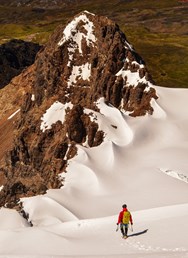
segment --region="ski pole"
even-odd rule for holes
[[[119,224],[117,224],[116,233],[119,229]]]
[[[132,224],[129,224],[129,228],[133,233],[133,228]]]

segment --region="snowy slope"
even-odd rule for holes
[[[130,117],[114,108],[105,105],[101,99],[99,103],[102,115],[95,113],[95,117],[106,134],[104,143],[100,146],[93,148],[79,147],[78,155],[70,161],[66,174],[61,174],[65,179],[64,187],[59,190],[49,190],[46,195],[23,199],[24,206],[34,226],[32,227],[16,212],[4,208],[0,209],[0,257],[96,257],[188,257],[188,240],[187,236],[188,228],[188,187],[187,183],[188,175],[187,153],[188,149],[188,111],[186,107],[188,96],[188,89],[169,89],[156,87],[159,99],[152,103],[155,111],[153,116],[148,116],[136,118]],[[129,231],[129,238],[125,240],[121,238],[120,231],[116,232],[117,217],[123,203],[127,203],[128,207],[132,213],[134,223],[133,232]]]

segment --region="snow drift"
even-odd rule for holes
[[[160,97],[155,104],[158,108],[153,115],[137,118],[130,117],[111,107],[113,112],[119,112],[116,116],[108,117],[108,106],[104,107],[103,118],[97,117],[106,126],[107,140],[100,146],[90,149],[86,147],[79,147],[78,155],[69,163],[67,173],[62,175],[65,179],[65,186],[58,190],[49,190],[46,195],[23,199],[24,208],[29,215],[29,219],[33,224],[33,228],[16,212],[4,208],[0,209],[0,251],[1,257],[70,257],[74,256],[81,257],[122,257],[126,256],[133,257],[188,257],[188,243],[187,236],[188,226],[187,222],[188,210],[188,191],[187,182],[178,177],[178,174],[184,175],[184,179],[188,177],[187,156],[188,147],[187,122],[188,112],[185,108],[188,95],[188,90],[155,87]],[[127,240],[121,239],[120,232],[115,232],[118,212],[125,201],[132,213],[134,224],[134,232],[129,231],[129,236]],[[115,125],[121,130],[129,128],[127,138],[122,137],[122,133],[114,134],[114,129],[111,124]],[[164,171],[173,171],[177,175],[176,179]]]
[[[113,257],[188,257],[187,223],[188,209],[188,167],[187,163],[188,141],[188,111],[186,107],[188,96],[188,90],[178,89],[168,89],[155,86],[148,80],[148,74],[140,58],[135,54],[134,50],[116,26],[109,21],[110,27],[109,31],[102,30],[98,24],[94,27],[95,17],[91,14],[85,13],[74,19],[63,31],[63,38],[57,33],[55,39],[59,42],[50,42],[46,51],[40,52],[36,63],[37,79],[32,77],[28,82],[36,82],[27,97],[25,107],[19,110],[26,126],[22,128],[31,134],[25,138],[25,131],[20,131],[23,148],[15,148],[18,156],[17,165],[18,170],[16,175],[25,174],[26,166],[31,173],[41,171],[41,181],[49,178],[56,167],[55,160],[49,155],[44,156],[47,167],[39,166],[41,160],[37,159],[39,154],[48,148],[52,151],[57,141],[49,137],[45,142],[45,133],[54,128],[53,135],[58,134],[66,139],[67,150],[73,141],[78,151],[72,159],[68,158],[65,150],[66,171],[57,175],[65,183],[61,189],[49,189],[46,194],[21,198],[27,221],[17,211],[6,208],[0,208],[0,257],[38,258],[59,257]],[[93,121],[98,125],[97,129],[103,132],[103,142],[90,148],[89,133],[85,134],[88,128],[81,120],[76,132],[79,133],[80,127],[84,132],[78,140],[68,134],[63,125],[67,117],[67,109],[71,113],[79,98],[82,109],[82,115],[89,117],[90,127]],[[120,232],[116,232],[117,217],[123,203],[127,204],[133,218],[133,232],[129,231],[129,236],[127,240],[121,238]],[[111,29],[117,37],[111,43],[119,56],[105,56],[100,51],[103,45],[108,51],[109,40],[103,40]],[[38,161],[35,172],[23,155],[31,153],[31,162]],[[31,118],[35,119],[33,127],[28,128]],[[53,94],[61,92],[61,102]],[[83,49],[85,45],[86,59],[83,63]],[[60,58],[64,49],[65,63]],[[102,70],[95,67],[97,62],[101,64]],[[97,33],[103,39],[95,38],[97,26]],[[32,182],[33,178],[28,177],[29,183],[33,186]],[[98,19],[102,25],[106,18]],[[95,49],[90,56],[89,48]],[[116,91],[118,98],[114,98],[114,91]],[[68,129],[74,125],[74,118]],[[51,53],[55,45],[56,52]],[[30,145],[24,143],[30,139]],[[125,87],[130,87],[127,93]],[[20,144],[18,136],[17,147]],[[53,71],[52,64],[56,64]],[[60,79],[56,81],[58,73]],[[83,94],[87,98],[80,98]],[[35,146],[40,145],[40,150]],[[80,118],[78,112],[76,118]],[[2,185],[0,191],[4,191]],[[53,126],[59,122],[57,127]],[[145,116],[133,117],[137,115]],[[46,56],[50,57],[47,61]],[[37,134],[33,135],[36,130]]]

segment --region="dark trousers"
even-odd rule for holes
[[[123,236],[127,236],[128,230],[128,224],[125,224],[121,223],[120,226],[121,232]]]

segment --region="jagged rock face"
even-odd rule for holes
[[[38,44],[30,42],[26,42],[21,40],[17,40],[15,39],[4,44],[0,45],[0,88],[2,88],[9,83],[11,79],[21,73],[22,70],[27,67],[34,63],[35,57],[40,48]]]
[[[121,107],[125,110],[132,112],[131,116],[138,115],[145,115],[147,112],[152,113],[152,109],[149,104],[151,97],[155,97],[155,93],[152,88],[148,86],[150,80],[149,75],[143,63],[143,61],[133,50],[126,40],[125,35],[120,31],[119,27],[110,20],[104,17],[99,17],[88,13],[84,13],[75,18],[66,28],[63,32],[61,27],[55,32],[45,50],[40,52],[36,61],[36,72],[35,95],[37,104],[40,105],[44,99],[58,93],[63,104],[70,101],[74,104],[80,104],[85,107],[94,108],[93,104],[99,97],[103,97],[117,108]]]
[[[1,199],[0,204],[14,207],[20,197],[44,193],[48,188],[59,188],[62,184],[57,174],[66,170],[67,161],[76,155],[77,149],[75,144],[81,144],[90,147],[97,146],[103,142],[104,134],[99,128],[98,123],[91,119],[90,112],[100,112],[97,102],[100,98],[104,98],[106,103],[114,106],[123,112],[127,112],[132,116],[144,115],[147,113],[152,114],[153,110],[150,104],[151,98],[157,98],[155,91],[151,83],[150,78],[143,61],[126,40],[126,38],[117,25],[105,17],[96,16],[87,12],[83,12],[74,18],[65,28],[59,27],[52,36],[46,47],[40,50],[33,66],[33,72],[28,82],[30,90],[26,95],[21,108],[20,117],[17,123],[17,132],[14,147],[7,156],[6,165],[2,169],[8,180],[0,194]]]

